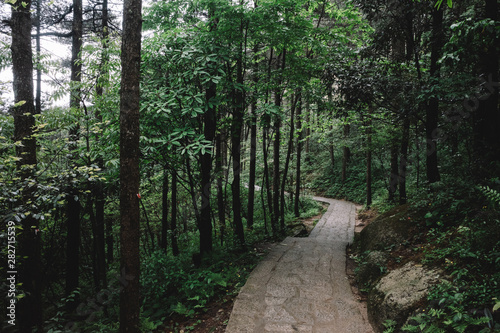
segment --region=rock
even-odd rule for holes
[[[376,332],[383,332],[384,328],[383,323],[388,319],[394,320],[397,324],[395,328],[399,329],[406,321],[409,315],[425,302],[429,287],[436,284],[440,281],[440,275],[438,271],[424,268],[409,261],[405,266],[394,270],[380,279],[380,280],[369,293],[367,306],[369,319]]]
[[[360,252],[379,250],[383,250],[392,245],[401,243],[408,239],[411,223],[405,217],[407,213],[408,206],[401,206],[396,211],[392,210],[388,213],[382,215],[374,220],[363,229],[355,241],[360,247]]]
[[[365,288],[369,286],[377,280],[381,276],[385,273],[386,267],[388,260],[389,256],[385,253],[381,251],[373,251],[368,254],[363,263],[358,266],[356,275],[356,279],[361,288]]]

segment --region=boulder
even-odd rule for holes
[[[363,263],[358,266],[356,274],[356,280],[359,285],[363,288],[369,287],[372,284],[380,277],[385,273],[389,256],[385,253],[381,251],[371,251],[366,257]]]
[[[369,293],[367,306],[369,319],[376,332],[383,332],[384,328],[383,324],[386,320],[391,319],[397,323],[396,328],[399,329],[406,321],[410,314],[425,303],[429,287],[436,284],[440,281],[440,273],[435,270],[427,269],[410,261],[404,266],[394,270],[382,277]]]
[[[355,241],[355,243],[359,245],[361,253],[366,251],[383,250],[394,245],[398,245],[408,239],[409,235],[409,230],[412,223],[407,218],[407,211],[408,207],[404,205],[395,210],[391,210],[389,213],[383,214],[365,227],[363,229]]]

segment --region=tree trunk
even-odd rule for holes
[[[274,215],[272,195],[271,186],[269,176],[268,152],[268,132],[269,130],[266,126],[263,131],[263,149],[264,167],[264,171],[265,187],[267,195],[267,202],[269,209],[271,225],[271,230],[274,237],[277,233],[277,224],[273,223],[274,219]]]
[[[120,296],[120,333],[140,332],[139,316],[140,312],[140,259],[139,255],[140,235],[140,215],[138,194],[140,182],[139,163],[140,150],[139,145],[140,129],[139,122],[141,39],[142,17],[142,0],[125,0],[123,12],[123,34],[121,54],[122,71],[120,101],[120,217],[121,229],[120,233],[121,251],[121,260],[120,271],[125,279]]]
[[[73,0],[72,44],[71,74],[70,91],[70,104],[71,112],[76,115],[76,121],[72,125],[69,131],[69,140],[70,160],[73,168],[77,166],[77,156],[76,152],[80,135],[80,125],[79,120],[81,96],[81,87],[80,89],[82,67],[81,62],[81,54],[83,31],[82,0]],[[71,184],[68,188],[67,205],[67,252],[66,275],[66,297],[72,293],[79,287],[80,245],[80,191]],[[66,307],[69,312],[73,311],[79,303],[79,298],[77,293],[71,300],[66,303]]]
[[[488,31],[487,29],[483,32],[485,41],[489,39],[495,41],[481,47],[479,54],[480,58],[479,62],[481,75],[485,81],[483,94],[477,99],[468,103],[470,104],[474,103],[478,106],[476,112],[473,113],[474,128],[474,149],[476,164],[476,173],[479,179],[488,179],[496,176],[497,169],[491,167],[492,163],[500,161],[500,113],[498,109],[499,95],[499,64],[498,39],[495,34],[495,31]],[[498,0],[485,0],[485,17],[499,23],[498,16]]]
[[[438,165],[437,146],[438,135],[439,101],[437,97],[431,97],[427,105],[426,118],[426,128],[427,150],[426,166],[427,170],[427,179],[430,184],[440,180]],[[435,85],[440,76],[439,71],[439,66],[438,61],[441,55],[441,51],[443,40],[443,11],[441,6],[440,10],[434,7],[432,17],[431,55],[430,73],[431,85]]]
[[[171,240],[172,252],[174,256],[179,256],[179,251],[177,239],[178,234],[177,227],[177,214],[178,210],[177,199],[177,175],[174,169],[171,174],[172,180],[172,193],[171,200],[172,204],[171,223],[170,227],[171,231]]]
[[[301,92],[299,92],[297,110],[296,119],[297,125],[296,123],[297,129],[297,138],[296,149],[297,153],[296,158],[296,174],[295,187],[294,210],[294,214],[296,218],[300,216],[299,206],[300,200],[301,176],[301,166],[302,144],[302,136],[303,138],[302,129],[302,101]]]
[[[281,186],[281,191],[280,214],[281,212],[280,219],[280,223],[284,231],[285,223],[285,189],[286,179],[290,162],[292,150],[293,150],[293,142],[295,134],[294,129],[295,122],[294,116],[297,103],[299,96],[296,94],[294,102],[292,97],[292,102],[290,118],[290,134],[288,143],[288,147],[283,174]]]
[[[350,159],[350,148],[349,148],[346,143],[343,148],[342,170],[341,173],[341,182],[344,184],[347,178],[347,165]],[[349,124],[345,124],[343,129],[344,133],[343,131],[344,140],[347,140],[349,136],[350,130],[350,126]]]
[[[200,233],[200,254],[211,252],[213,248],[212,239],[212,227],[211,218],[212,214],[210,201],[211,195],[212,151],[206,151],[205,153],[201,153],[200,159],[201,173],[201,201],[199,233]],[[206,99],[207,105],[213,105],[207,109],[207,110],[203,116],[204,122],[204,135],[206,140],[212,143],[215,139],[216,121],[215,109],[216,85],[212,84],[207,88],[205,97]]]
[[[36,14],[37,18],[36,31],[36,59],[37,57],[36,64],[36,85],[35,106],[35,114],[41,114],[41,74],[42,70],[41,65],[41,42],[40,38],[41,26],[41,0],[37,0],[36,5]]]
[[[16,155],[19,159],[16,166],[21,182],[25,184],[22,188],[21,206],[31,213],[22,220],[22,231],[18,238],[18,245],[19,263],[13,267],[9,266],[9,270],[17,270],[19,275],[17,283],[21,283],[25,296],[18,301],[17,308],[17,323],[21,332],[31,332],[34,327],[38,332],[42,332],[43,319],[42,314],[41,287],[41,263],[40,256],[41,244],[40,233],[38,229],[38,220],[33,218],[32,202],[36,186],[29,183],[32,178],[37,165],[36,148],[36,139],[32,136],[35,120],[33,116],[35,112],[33,90],[33,58],[31,46],[31,0],[18,1],[12,4],[12,15],[11,19],[12,37],[11,49],[12,53],[13,87],[15,105],[12,110],[14,121],[14,142],[20,141],[23,145],[16,145]]]
[[[104,196],[103,186],[102,182],[98,182],[96,186],[95,194],[96,202],[95,200],[96,222],[96,232],[94,236],[96,243],[96,257],[98,273],[97,274],[99,278],[100,283],[97,287],[98,291],[102,285],[103,289],[107,284],[106,269],[105,242],[105,238],[104,227],[105,229],[104,221],[105,217],[104,212],[105,201]]]
[[[250,141],[250,161],[248,199],[247,226],[249,229],[253,229],[254,217],[254,208],[255,194],[256,172],[256,160],[257,138],[257,117],[256,113],[257,105],[257,99],[254,95],[252,98],[251,110],[250,125],[251,136]],[[254,84],[257,85],[258,81],[256,76],[254,76]],[[254,52],[256,51],[254,48]]]
[[[278,220],[281,215],[280,206],[280,197],[281,193],[280,188],[280,157],[281,135],[281,119],[279,115],[275,117],[274,124],[275,135],[274,139],[273,150],[273,165],[274,163],[273,172],[273,201],[274,215],[273,213],[274,221],[271,222],[278,225],[279,221]],[[278,87],[275,91],[274,97],[276,98],[274,103],[279,112],[281,113],[282,94],[280,90],[281,86],[281,77],[279,80]],[[279,61],[280,57],[278,55],[277,60],[278,60],[277,67],[281,69],[281,73],[283,73],[285,67],[286,57],[286,49],[283,49],[282,56],[281,67]],[[284,233],[284,221],[281,221],[279,233]]]
[[[392,139],[392,144],[390,150],[390,167],[389,186],[388,190],[389,196],[389,201],[394,202],[398,184],[399,180],[398,150],[398,146],[395,140],[396,139]]]
[[[161,241],[160,246],[166,253],[168,244],[168,231],[169,227],[168,222],[168,194],[169,190],[168,188],[169,184],[168,177],[168,171],[167,167],[164,167],[163,174],[162,197],[162,226]]]
[[[366,170],[366,207],[370,207],[372,203],[372,130],[371,109],[368,115],[369,118],[366,124],[367,145],[366,162],[367,163]]]
[[[105,206],[104,191],[104,185],[102,181],[98,180],[96,199],[96,207],[97,231],[99,239],[97,246],[103,257],[97,259],[105,269],[106,268],[105,249],[107,245],[107,256],[108,262],[113,262],[113,246],[112,223],[111,218],[105,226],[104,210]],[[108,24],[109,17],[108,12],[108,0],[103,0],[102,7],[102,53],[99,77],[96,87],[96,93],[101,99],[104,93],[104,87],[109,86],[109,74],[107,67],[109,62],[108,49],[108,41],[109,37]],[[102,157],[98,157],[97,164],[101,170],[104,170],[104,162]],[[102,123],[102,116],[99,108],[96,108],[96,118]],[[105,227],[110,229],[105,237]],[[106,285],[105,279],[106,275],[104,270],[104,285]]]
[[[407,201],[406,185],[407,171],[408,151],[409,141],[410,121],[407,115],[403,122],[403,130],[401,142],[401,154],[399,168],[399,204],[405,204]]]
[[[224,243],[225,229],[225,208],[223,187],[224,173],[222,165],[223,154],[222,149],[223,146],[222,141],[222,134],[218,132],[216,139],[216,163],[217,185],[217,198],[218,216],[220,228],[220,239],[221,247]]]
[[[235,104],[232,124],[231,147],[233,162],[233,170],[232,197],[233,220],[236,236],[240,244],[244,244],[245,240],[241,214],[240,176],[241,174],[241,133],[243,124],[244,100],[243,92],[239,89],[235,88],[233,91]],[[241,87],[243,83],[242,60],[240,55],[237,61],[237,82]],[[239,52],[242,52],[241,47]]]

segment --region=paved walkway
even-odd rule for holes
[[[323,333],[373,333],[361,304],[353,296],[345,271],[346,262],[345,255],[346,246],[353,239],[355,220],[355,206],[348,202],[318,197],[314,197],[315,200],[330,203],[329,208],[317,224],[308,238],[286,238],[282,243],[277,245],[255,269],[241,290],[235,302],[227,328],[226,333],[300,332]]]

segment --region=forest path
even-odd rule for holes
[[[320,197],[314,197],[315,200],[330,204],[328,209],[307,238],[296,238],[288,237],[281,243],[275,246],[262,262],[254,270],[240,292],[236,300],[225,333],[300,332],[323,333],[372,333],[373,331],[367,319],[366,312],[352,293],[346,273],[346,246],[353,240],[356,210],[353,203]]]

